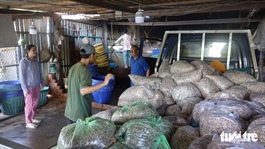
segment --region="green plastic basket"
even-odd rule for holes
[[[48,86],[44,86],[44,89],[40,91],[39,99],[37,107],[40,107],[44,105],[48,102],[48,100],[47,96],[49,91],[49,87]]]

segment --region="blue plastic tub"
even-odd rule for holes
[[[24,96],[16,96],[18,97],[6,98],[2,98],[1,101],[2,102],[0,106],[1,108],[2,113],[5,115],[15,115],[24,111],[25,102],[24,101]]]
[[[17,87],[15,88],[11,88],[1,89],[0,93],[1,91],[1,98],[11,98],[19,96],[24,96],[23,93],[23,89],[22,91],[21,87]]]
[[[0,88],[1,96],[0,98],[11,98],[19,96],[24,96],[23,94],[23,90],[22,90],[20,81],[18,80],[13,80],[9,81],[4,81],[0,82]]]
[[[0,107],[4,115],[13,115],[23,112],[25,103],[24,102],[24,98],[23,91],[21,88],[21,84],[19,80],[12,80],[10,81],[6,81],[0,82],[0,90],[1,94],[0,99]]]
[[[92,74],[92,76],[98,76],[98,68],[96,64],[90,64],[89,63],[88,68]]]
[[[39,99],[37,107],[40,107],[46,104],[48,102],[47,98],[48,100],[47,96],[49,91],[49,87],[48,86],[44,86],[44,89],[40,91]]]
[[[115,78],[113,78],[109,81],[108,85],[92,93],[93,97],[95,102],[103,104],[108,103],[112,102],[111,101],[111,98],[113,91],[115,83]],[[103,82],[105,78],[105,76],[93,76],[92,79],[92,84],[93,86],[99,84]]]
[[[21,87],[21,84],[19,80],[11,80],[9,81],[4,81],[0,82],[0,90],[4,89],[11,88]]]

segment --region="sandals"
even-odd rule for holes
[[[26,128],[30,128],[33,129],[38,127],[38,125],[31,123],[27,123],[26,126]]]
[[[41,120],[35,119],[34,120],[33,118],[32,123],[36,123],[37,124],[41,122]]]

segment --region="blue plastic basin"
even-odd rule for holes
[[[113,78],[109,81],[108,85],[92,93],[93,97],[95,102],[103,104],[108,103],[110,103],[115,83],[115,78]],[[93,76],[92,79],[92,84],[93,86],[99,84],[103,82],[105,78],[105,76]]]

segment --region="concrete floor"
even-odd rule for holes
[[[45,105],[41,107],[36,110],[36,118],[41,119],[42,121],[37,129],[29,129],[25,127],[25,122],[24,113],[21,113],[14,116],[7,116],[0,114],[0,149],[49,149],[54,146],[56,146],[59,135],[61,130],[66,124],[66,120],[64,116],[64,113],[66,101],[67,100],[55,98],[50,97]],[[129,69],[115,69],[110,71],[115,75],[115,87],[109,105],[117,105],[118,98],[122,92],[130,86],[130,81],[128,75]],[[94,114],[102,110],[97,108],[93,107],[92,112]]]
[[[42,121],[37,129],[29,129],[25,127],[25,122],[24,113],[4,119],[0,123],[0,144],[13,148],[18,149],[22,148],[43,149],[50,148],[56,144],[60,131],[66,124],[65,118],[64,116],[65,100],[49,98],[48,103],[41,107],[37,109],[36,113],[36,117]]]
[[[42,121],[37,129],[29,129],[25,127],[25,122],[24,113],[19,114],[14,116],[10,116],[0,115],[0,149],[11,149],[9,148],[16,149],[49,149],[54,146],[56,146],[60,131],[66,124],[66,120],[64,116],[64,112],[66,101],[62,99],[54,98],[50,97],[45,105],[37,109],[36,113],[36,117]],[[125,90],[124,86],[120,86],[118,83],[113,92],[110,105],[116,105],[119,97],[121,93]],[[94,114],[102,110],[93,107],[92,112]],[[115,80],[120,82],[122,80]]]

